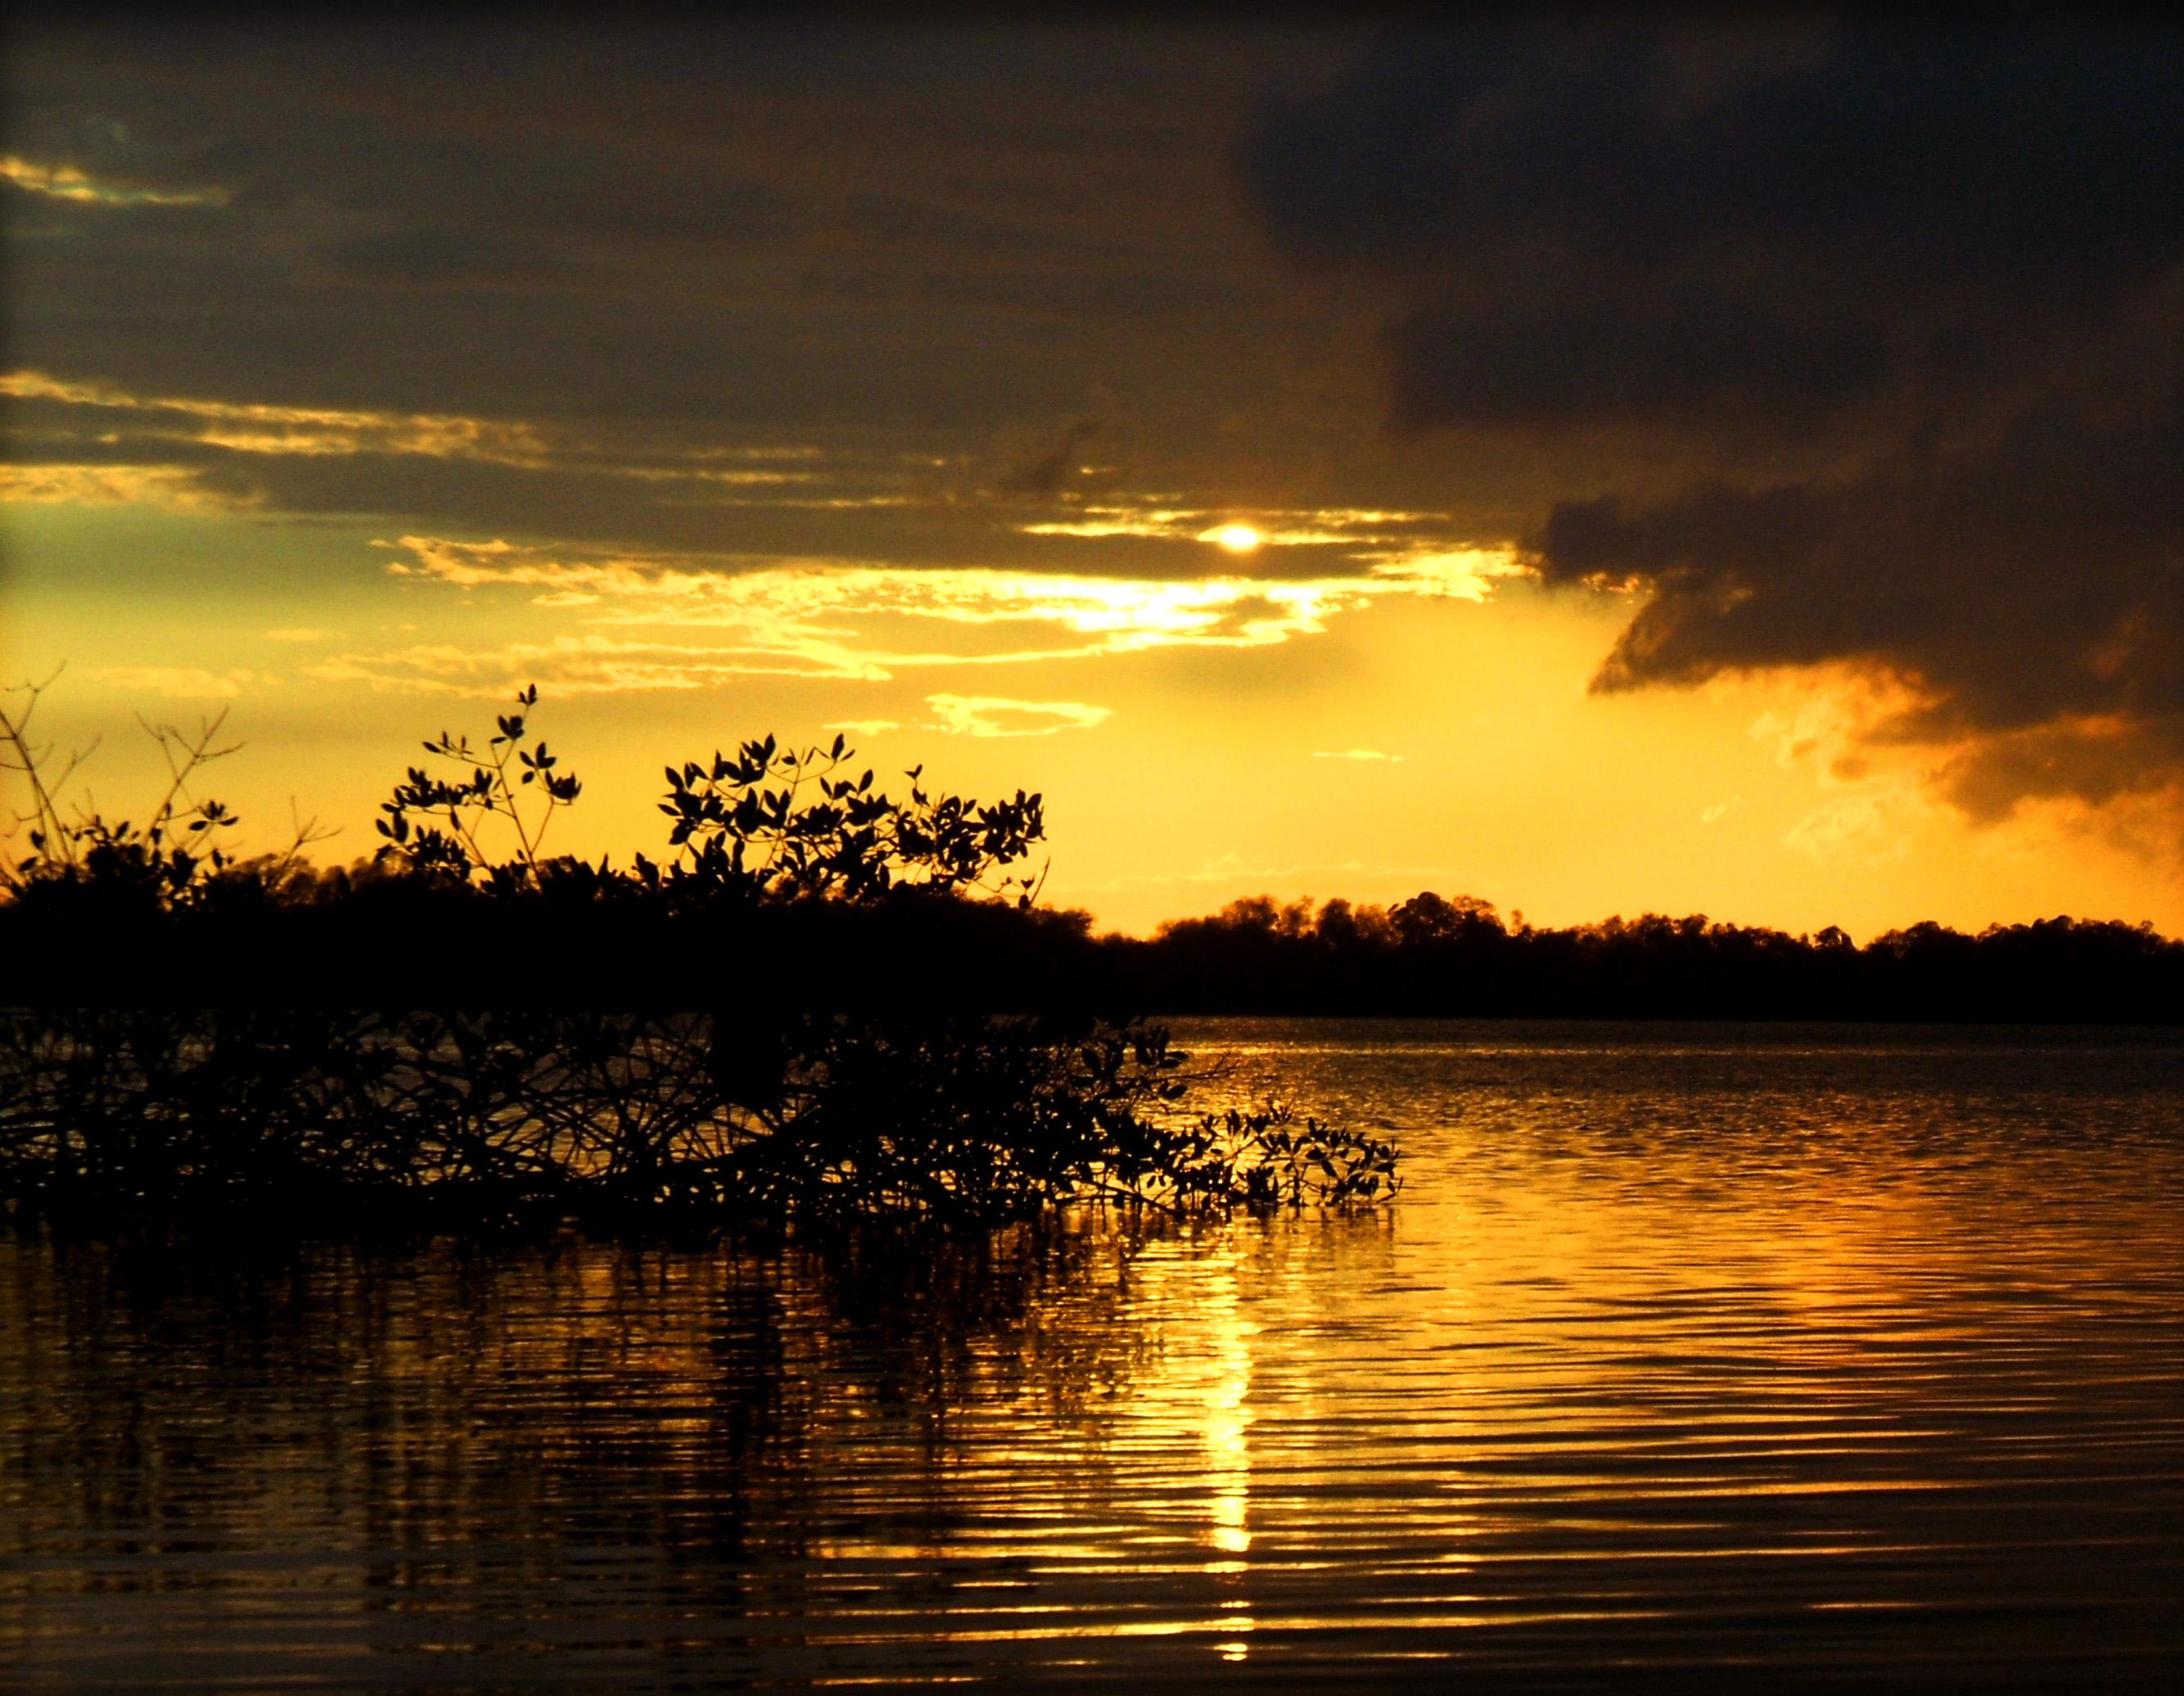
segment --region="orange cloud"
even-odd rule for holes
[[[817,675],[883,677],[919,666],[1036,663],[1179,646],[1259,648],[1323,631],[1329,617],[1396,595],[1487,597],[1496,578],[1520,570],[1509,550],[1435,550],[1377,558],[1354,575],[1301,578],[1236,575],[1172,581],[1040,573],[995,568],[903,568],[857,561],[704,559],[634,551],[588,556],[519,546],[501,539],[476,542],[413,535],[375,544],[407,555],[389,564],[388,571],[470,590],[530,589],[534,605],[578,613],[594,626],[716,630],[738,637],[738,652],[777,655]],[[996,650],[946,636],[949,627],[1045,626],[1051,638]],[[883,631],[933,630],[933,644],[908,648]]]
[[[212,490],[204,486],[195,471],[185,467],[159,465],[44,464],[25,465],[0,465],[0,503],[25,504],[139,505],[178,513],[206,514],[248,509],[259,503],[254,498]]]
[[[928,704],[940,716],[933,727],[951,733],[982,737],[1004,737],[1050,735],[1068,729],[1090,728],[1113,716],[1111,709],[1075,702],[1034,702],[994,697],[968,697],[944,692],[927,696]]]

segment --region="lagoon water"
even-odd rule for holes
[[[921,1679],[1520,1688],[1871,1684],[2173,1688],[2184,1676],[2184,1038],[2171,1032],[1221,1020],[1178,1026],[1234,1095],[1273,1091],[1401,1138],[1409,1187],[1379,1213],[1133,1233],[1089,1219],[1038,1245],[861,1262],[558,1243],[436,1248],[398,1257],[347,1248],[129,1248],[0,1239],[0,1682],[12,1689],[675,1690]]]

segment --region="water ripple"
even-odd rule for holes
[[[939,1256],[861,1278],[799,1255],[440,1245],[404,1260],[328,1248],[280,1256],[0,1243],[0,1660],[14,1688],[517,1689],[972,1680],[1351,1686],[1477,1677],[1501,1688],[1873,1683],[2173,1688],[2184,1632],[2184,1045],[2159,1034],[1233,1022],[1184,1027],[1224,1092],[1289,1094],[1400,1136],[1411,1187],[1390,1212],[1136,1234],[1086,1221],[1056,1241]]]

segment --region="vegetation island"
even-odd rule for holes
[[[1486,902],[1424,892],[1394,907],[1248,899],[1141,938],[1095,934],[1089,915],[1042,907],[1028,860],[1045,832],[1039,794],[981,802],[927,788],[919,768],[891,795],[844,744],[791,749],[768,737],[664,770],[666,853],[618,867],[548,853],[549,826],[582,787],[536,730],[533,687],[478,742],[443,731],[382,806],[377,854],[346,868],[315,865],[306,831],[284,853],[239,859],[223,846],[238,820],[197,790],[219,729],[155,727],[173,781],[137,821],[70,809],[64,767],[30,738],[30,706],[0,719],[0,755],[30,794],[19,847],[0,867],[0,955],[13,966],[0,1026],[0,1203],[15,1209],[197,1211],[224,1204],[365,1215],[675,1219],[700,1230],[891,1216],[985,1225],[1083,1199],[1186,1215],[1243,1206],[1368,1204],[1396,1187],[1394,1148],[1281,1109],[1190,1111],[1190,1068],[1164,1029],[1125,1013],[2176,1023],[2184,1015],[2184,946],[2144,926],[2059,919],[1964,935],[1929,922],[1868,942],[1652,915],[1557,930],[1508,923]]]
[[[538,1222],[699,1233],[896,1221],[988,1227],[1080,1202],[1184,1217],[1250,1208],[1369,1204],[1399,1187],[1394,1146],[1264,1105],[1193,1113],[1184,1099],[1195,1080],[1163,1027],[1042,993],[1037,971],[1004,987],[968,949],[990,937],[1019,950],[1051,930],[1020,866],[1045,831],[1039,795],[983,804],[913,785],[900,800],[850,770],[846,745],[793,750],[769,737],[666,772],[670,856],[621,870],[543,853],[547,829],[582,787],[531,726],[534,687],[480,746],[443,732],[382,807],[379,854],[360,866],[322,871],[303,857],[308,830],[284,854],[236,859],[219,843],[237,818],[192,789],[220,727],[155,728],[172,781],[141,823],[65,810],[47,751],[29,739],[29,710],[0,719],[0,750],[30,791],[25,854],[0,867],[0,955],[16,964],[12,1008],[0,1009],[0,1209],[15,1216],[107,1221],[301,1217],[332,1227]]]

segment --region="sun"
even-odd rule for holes
[[[1263,544],[1264,538],[1261,532],[1251,525],[1241,523],[1231,523],[1204,532],[1198,539],[1212,542],[1230,553],[1242,554],[1255,552]]]

